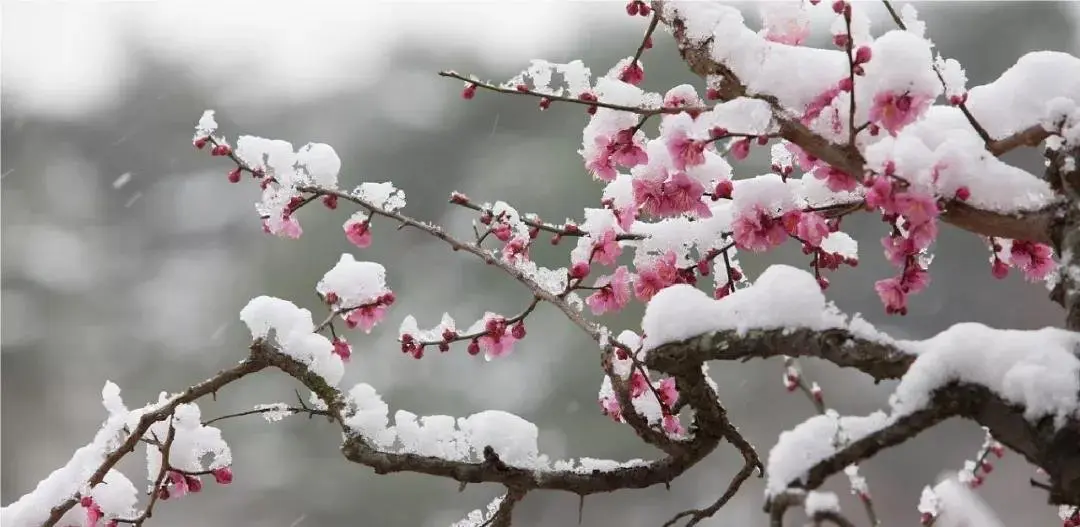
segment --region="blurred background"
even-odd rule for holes
[[[460,100],[461,83],[435,76],[443,68],[503,81],[525,68],[533,57],[564,63],[580,57],[598,76],[635,50],[648,19],[626,16],[623,2],[26,2],[2,1],[2,411],[0,501],[8,505],[90,440],[104,416],[99,393],[106,379],[119,384],[130,407],[186,387],[243,358],[250,338],[237,313],[252,296],[281,296],[320,313],[312,287],[344,250],[386,264],[397,301],[385,324],[368,336],[351,335],[356,350],[343,385],[370,382],[395,410],[463,416],[488,408],[515,412],[539,425],[541,450],[554,458],[587,456],[620,459],[657,456],[626,428],[599,414],[596,396],[601,379],[596,349],[547,306],[530,318],[529,336],[510,357],[489,363],[467,355],[462,347],[417,361],[402,354],[395,341],[398,323],[410,312],[429,327],[446,311],[465,324],[488,310],[513,314],[530,300],[526,290],[478,262],[413,232],[376,223],[373,247],[356,251],[340,232],[348,211],[312,207],[299,213],[306,234],[296,242],[263,235],[254,208],[256,186],[227,183],[228,164],[191,148],[192,128],[204,109],[216,109],[222,133],[332,144],[343,160],[342,186],[391,180],[409,195],[407,213],[468,236],[471,214],[445,204],[450,191],[461,190],[477,200],[503,200],[556,221],[598,204],[600,192],[576,154],[587,115],[577,105],[538,112],[534,100],[481,92],[470,102]],[[341,435],[327,422],[294,416],[274,425],[250,416],[221,423],[234,449],[236,481],[156,508],[154,525],[371,526],[445,526],[498,495],[501,487],[474,485],[460,493],[453,481],[414,475],[375,476],[368,468],[345,462],[336,449]],[[946,227],[937,245],[930,291],[913,298],[908,317],[886,317],[871,285],[892,272],[881,255],[882,224],[868,215],[844,225],[863,244],[860,267],[834,272],[828,297],[902,338],[923,338],[963,320],[1016,329],[1058,325],[1061,315],[1041,284],[991,278],[982,240]],[[1078,52],[1078,4],[1045,2],[917,4],[941,53],[961,60],[973,86],[992,80],[1024,52],[1046,49]],[[969,422],[951,422],[878,457],[862,467],[885,525],[914,525],[920,488],[975,455],[983,432]],[[779,360],[713,365],[712,372],[734,420],[765,456],[779,433],[812,415],[810,402],[784,391]],[[735,449],[725,446],[670,487],[589,497],[582,525],[658,525],[680,510],[711,504],[740,465]],[[1009,525],[1050,525],[1057,520],[1043,493],[1028,486],[1034,468],[1008,454],[980,492]],[[823,385],[827,402],[844,414],[864,414],[883,407],[891,386],[808,360],[805,375]],[[201,408],[206,418],[294,398],[292,380],[272,373],[233,384]],[[519,508],[516,525],[561,526],[577,523],[578,499],[564,493],[533,493]],[[646,89],[660,91],[694,79],[680,61],[669,35],[659,33],[645,59]],[[764,525],[761,480],[753,480],[708,526]],[[772,262],[806,263],[795,247],[787,247],[765,258],[743,258],[753,276]],[[829,482],[856,523],[866,524],[842,476]],[[614,329],[638,328],[640,307],[606,321]],[[541,247],[533,256],[549,266],[564,265],[567,252]],[[768,170],[765,148],[737,172],[747,177]],[[145,481],[142,453],[122,466],[133,482]],[[1013,159],[1028,170],[1040,170],[1039,158],[1031,152]],[[882,5],[870,2],[878,34],[887,27]],[[829,21],[818,20],[817,45]]]

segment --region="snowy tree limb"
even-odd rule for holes
[[[91,487],[100,484],[108,472],[128,454],[132,452],[153,424],[170,418],[180,405],[192,402],[208,395],[214,394],[223,387],[242,378],[267,368],[267,364],[262,361],[249,358],[188,389],[157,409],[143,414],[135,427],[119,447],[112,451],[86,483]],[[78,504],[81,496],[77,494],[53,508],[48,519],[43,525],[49,527],[57,524],[66,512]]]
[[[845,329],[836,328],[818,331],[805,329],[777,329],[773,330],[753,329],[741,334],[735,331],[707,333],[682,342],[664,345],[649,351],[645,360],[647,365],[660,371],[670,372],[692,367],[711,360],[732,361],[745,361],[757,358],[768,358],[786,355],[819,358],[840,366],[858,369],[878,381],[901,378],[916,357],[888,343],[860,338]]]
[[[806,152],[859,180],[866,172],[866,161],[858,149],[851,145],[836,144],[817,134],[791,116],[791,112],[782,106],[777,98],[768,94],[751,93],[730,68],[712,58],[712,39],[696,42],[688,38],[685,31],[686,23],[676,12],[675,16],[661,16],[661,22],[672,31],[682,58],[692,72],[704,79],[713,78],[724,79],[717,90],[720,101],[728,101],[743,97],[765,100],[772,107],[781,137],[801,147]],[[1041,209],[1012,214],[1006,214],[977,208],[952,199],[946,206],[941,217],[944,221],[975,234],[1045,243],[1051,243],[1050,231],[1055,220],[1065,208],[1060,204]],[[1037,145],[1051,134],[1040,126],[1032,126],[1009,136],[996,139],[986,146],[993,156],[1000,156],[1019,147]],[[667,14],[664,0],[654,0],[652,4],[657,13]]]
[[[994,437],[1051,475],[1051,500],[1063,503],[1080,503],[1080,422],[1072,418],[1066,427],[1055,431],[1052,418],[1045,418],[1033,424],[1024,418],[1024,408],[1009,403],[985,387],[971,384],[953,383],[936,391],[931,405],[901,419],[892,425],[854,443],[811,469],[804,488],[815,489],[828,477],[855,463],[871,458],[881,450],[901,443],[950,417],[965,417],[989,428]],[[794,330],[751,330],[742,335],[732,331],[705,334],[677,343],[668,344],[650,351],[644,361],[651,368],[676,375],[680,372],[699,371],[701,363],[711,360],[741,361],[785,355],[820,358],[840,366],[858,369],[878,381],[901,378],[916,358],[896,345],[860,339],[844,329],[817,330],[798,329]],[[684,393],[692,394],[696,391],[689,386]]]

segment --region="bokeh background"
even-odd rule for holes
[[[258,189],[226,182],[228,164],[190,147],[193,125],[205,108],[215,108],[224,133],[333,144],[343,161],[342,184],[392,180],[410,197],[406,212],[467,236],[472,216],[445,203],[453,189],[481,200],[503,199],[551,220],[577,216],[600,199],[577,154],[586,117],[580,107],[557,106],[541,114],[530,99],[484,93],[462,102],[460,83],[435,76],[441,68],[506,80],[538,57],[561,63],[581,57],[599,76],[636,48],[647,20],[625,16],[622,2],[22,2],[2,1],[2,404],[0,501],[8,505],[89,440],[105,415],[98,398],[107,378],[119,384],[129,405],[136,406],[204,378],[244,356],[249,335],[236,314],[250,297],[269,293],[317,310],[313,286],[344,250],[385,264],[398,300],[386,323],[369,336],[353,335],[356,351],[343,384],[371,382],[395,409],[460,416],[491,408],[516,412],[540,426],[542,451],[554,457],[632,458],[657,456],[627,429],[600,415],[595,398],[601,378],[596,350],[548,307],[530,318],[530,335],[510,358],[488,363],[457,349],[417,361],[401,354],[395,342],[397,326],[409,312],[431,326],[445,310],[464,323],[487,311],[516,312],[529,300],[528,292],[487,267],[413,232],[377,223],[373,248],[358,252],[346,242],[340,226],[348,212],[310,208],[299,215],[307,233],[296,242],[263,235],[253,207]],[[498,495],[500,487],[475,485],[460,493],[452,481],[414,475],[375,476],[368,468],[347,463],[337,452],[339,433],[325,421],[294,417],[272,425],[254,416],[221,424],[235,454],[235,483],[157,507],[155,525],[370,526],[445,526]],[[931,291],[914,298],[907,318],[886,317],[873,291],[873,281],[891,274],[880,253],[881,223],[867,216],[846,226],[863,244],[861,266],[836,272],[828,295],[843,309],[863,315],[898,337],[923,338],[963,320],[1000,327],[1035,328],[1058,324],[1061,316],[1041,284],[991,278],[982,241],[947,227],[937,243]],[[917,3],[941,52],[964,63],[972,86],[992,80],[1022,53],[1045,49],[1078,52],[1078,5],[1065,2]],[[979,448],[983,432],[968,422],[951,422],[878,457],[863,468],[885,525],[914,525],[919,491],[945,470],[955,470]],[[738,468],[738,453],[726,446],[670,487],[589,497],[582,525],[657,525],[680,510],[711,503]],[[779,361],[716,365],[711,370],[734,420],[765,455],[779,433],[811,415],[810,403],[783,390]],[[1050,525],[1057,521],[1043,494],[1027,485],[1034,469],[1010,454],[980,492],[1009,525]],[[842,413],[864,414],[883,407],[891,386],[808,360],[805,374],[824,385],[827,401]],[[208,417],[295,398],[290,379],[273,373],[238,382],[201,406]],[[575,525],[579,500],[570,494],[534,493],[519,507],[516,525]],[[646,88],[660,91],[693,79],[682,64],[668,35],[660,33],[645,58]],[[707,526],[763,525],[761,480],[755,480]],[[766,258],[743,259],[752,275],[774,262],[804,263],[790,246]],[[850,517],[865,523],[842,475],[827,486],[841,493]],[[767,171],[766,148],[738,171],[745,176]],[[640,308],[606,321],[614,328],[637,328]],[[541,248],[535,256],[549,265],[563,265],[565,252]],[[134,482],[144,480],[142,454],[123,466]],[[888,25],[881,4],[869,3],[879,32]],[[1041,168],[1036,154],[1013,158],[1031,171]]]

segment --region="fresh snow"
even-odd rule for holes
[[[818,463],[829,458],[845,446],[862,438],[880,429],[888,424],[888,416],[883,412],[877,412],[865,417],[842,417],[830,410],[826,414],[813,417],[791,429],[780,434],[777,444],[770,450],[766,467],[766,495],[771,497],[779,494],[786,490],[792,483],[805,477],[808,470]]]
[[[812,518],[819,514],[832,512],[836,513],[840,512],[839,500],[834,492],[809,491],[805,497],[804,506],[805,512],[808,517]]]
[[[646,348],[650,349],[666,343],[679,341],[713,331],[734,330],[741,333],[754,329],[776,329],[790,327],[817,329],[844,327],[846,319],[839,311],[827,303],[814,277],[808,272],[786,265],[774,265],[765,270],[751,287],[738,290],[722,300],[714,300],[700,290],[685,284],[675,285],[660,291],[648,304],[642,323]]]

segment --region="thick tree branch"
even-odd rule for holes
[[[482,461],[466,462],[408,453],[383,452],[373,447],[363,438],[344,425],[344,400],[341,392],[310,371],[302,364],[276,350],[268,342],[260,341],[253,347],[253,359],[269,364],[298,380],[322,399],[348,437],[340,449],[347,460],[370,467],[378,474],[388,474],[398,472],[413,472],[449,478],[462,483],[498,483],[511,488],[530,490],[558,490],[583,495],[646,487],[670,482],[711,453],[719,442],[714,436],[704,435],[682,443],[679,453],[645,464],[612,470],[587,473],[576,471],[539,471],[506,465],[489,448]]]
[[[1050,474],[1052,489],[1050,499],[1059,503],[1080,503],[1080,422],[1072,418],[1064,429],[1055,430],[1050,417],[1033,424],[1024,417],[1024,408],[1009,403],[985,387],[971,384],[954,383],[936,390],[932,405],[899,419],[892,425],[852,444],[810,470],[808,480],[801,483],[808,489],[815,489],[828,477],[850,465],[873,457],[882,449],[894,446],[951,417],[962,417],[973,420],[988,428],[995,438]],[[785,355],[822,358],[839,366],[855,368],[880,381],[902,377],[916,358],[895,344],[861,339],[842,329],[815,331],[805,329],[785,330],[750,330],[740,335],[731,331],[709,333],[677,343],[666,344],[648,352],[644,362],[651,368],[679,376],[698,369],[703,362],[713,360],[741,361]],[[685,387],[680,383],[680,392],[692,395],[695,387],[705,385],[699,381]],[[705,404],[698,402],[699,413]]]
[[[953,383],[936,391],[932,402],[928,407],[898,419],[891,425],[851,443],[833,456],[819,463],[809,470],[807,480],[800,485],[807,489],[817,488],[830,476],[841,471],[848,465],[873,457],[882,450],[909,440],[923,431],[951,417],[964,417],[975,421],[988,428],[996,439],[1048,473],[1051,480],[1049,500],[1053,503],[1066,504],[1080,504],[1080,422],[1071,418],[1063,429],[1056,430],[1052,418],[1048,417],[1031,424],[1024,416],[1024,408],[1008,403],[985,387],[963,383]]]
[[[844,329],[830,329],[819,331],[804,329],[786,329],[766,330],[754,329],[741,334],[734,331],[725,331],[704,334],[681,342],[666,344],[648,352],[644,363],[651,368],[667,372],[692,367],[711,360],[730,361],[734,360],[745,361],[756,358],[778,357],[784,355],[819,358],[840,366],[858,369],[878,381],[900,378],[907,370],[916,357],[899,348],[893,343],[863,339]]]

